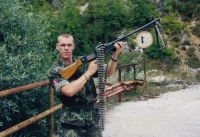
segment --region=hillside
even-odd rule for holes
[[[186,50],[183,50],[182,47],[179,47],[175,50],[178,51],[179,54],[175,54],[179,57],[180,57],[181,62],[180,63],[179,68],[180,66],[180,69],[186,70],[190,70],[193,68],[188,68],[190,67],[186,64],[186,60],[188,57],[187,53],[186,53],[189,48],[194,47],[195,51],[194,50],[194,54],[200,61],[200,38],[199,38],[192,33],[191,27],[195,27],[197,23],[196,19],[192,19],[190,23],[189,23],[187,27],[186,25],[186,29],[188,33],[188,36],[187,34],[182,34],[182,38],[181,41],[185,39],[184,38],[183,35],[187,36],[188,38],[188,42],[189,40],[190,45],[184,45],[186,48]],[[169,39],[167,44],[170,48],[170,44]],[[200,69],[200,66],[199,67]]]
[[[186,51],[189,47],[194,47],[195,51],[194,53],[198,58],[200,61],[200,38],[193,34],[191,28],[191,27],[195,27],[199,22],[199,18],[198,17],[192,18],[188,21],[185,21],[181,18],[185,18],[184,15],[178,15],[178,17],[177,21],[183,25],[184,26],[184,30],[181,30],[181,32],[177,34],[180,39],[177,43],[180,46],[176,47],[176,49],[175,51],[177,52],[176,56],[180,58],[180,67],[182,68],[187,67],[187,64],[185,64],[185,60],[186,60],[188,56],[187,57]],[[165,33],[165,30],[163,30],[162,34],[167,42],[166,43],[168,48],[174,47],[171,44],[172,38],[173,40],[174,35],[169,35]],[[166,4],[167,1],[163,0],[157,0],[157,4],[160,5],[160,9],[158,10],[161,10],[165,8]],[[85,11],[88,7],[88,1],[87,3],[79,7],[81,12],[81,13]],[[183,45],[186,49],[186,50],[183,50]],[[160,18],[164,18],[166,17],[162,17]]]

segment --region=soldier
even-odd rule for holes
[[[94,105],[97,100],[97,96],[96,89],[93,79],[93,77],[97,76],[97,71],[98,67],[97,64],[97,60],[93,60],[88,66],[86,72],[82,66],[78,68],[75,74],[67,80],[61,77],[59,73],[61,70],[76,61],[77,57],[72,55],[74,48],[75,50],[75,45],[73,36],[67,33],[65,33],[58,36],[57,40],[56,47],[59,53],[59,57],[58,61],[54,63],[54,64],[49,71],[49,78],[50,82],[53,87],[56,94],[63,104],[62,112],[61,117],[61,128],[60,137],[102,137],[102,133],[99,124],[99,112],[98,108]],[[116,51],[112,54],[111,59],[108,64],[106,70],[107,76],[113,75],[116,67],[118,54],[121,52],[124,46],[123,42],[118,42],[113,45],[116,47]]]

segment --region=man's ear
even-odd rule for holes
[[[56,42],[56,49],[58,49],[58,44]]]

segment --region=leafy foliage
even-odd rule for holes
[[[152,16],[154,8],[153,8],[152,4],[148,5],[143,1],[127,1],[112,0],[114,1],[101,0],[95,1],[97,0],[90,1],[88,6],[86,10],[82,13],[80,13],[80,9],[77,7],[76,2],[71,0],[67,0],[63,5],[63,7],[56,13],[56,17],[51,19],[52,21],[52,29],[51,29],[53,40],[51,44],[54,48],[55,39],[56,41],[56,36],[63,32],[67,32],[71,34],[75,37],[76,44],[76,48],[75,55],[82,55],[87,53],[92,50],[91,45],[94,46],[93,48],[102,43],[105,43],[115,39],[119,34],[117,33],[126,27],[131,27],[131,28],[143,25],[150,21],[150,13]],[[139,6],[133,6],[137,4]]]
[[[52,27],[51,27],[50,31],[52,32],[51,37],[54,38],[50,40],[50,45],[52,45],[53,50],[55,47],[56,39],[59,34],[64,33],[69,33],[74,36],[76,46],[76,50],[74,51],[74,55],[82,55],[86,53],[91,50],[88,43],[88,38],[84,31],[83,24],[83,18],[80,13],[80,9],[72,2],[69,0],[68,0],[63,4],[63,8],[59,9],[56,13],[56,14],[51,20]]]
[[[150,31],[153,37],[153,41],[152,45],[148,48],[146,50],[147,57],[151,59],[163,59],[167,57],[171,57],[174,56],[173,52],[171,52],[171,49],[167,49],[163,47],[161,41],[159,40],[158,42],[156,36],[155,31],[151,31],[153,30]]]
[[[181,29],[183,28],[181,24],[177,21],[176,16],[176,14],[171,13],[163,19],[162,24],[164,28],[166,31],[166,33],[173,35],[174,34],[180,33]]]
[[[109,42],[107,41],[112,40],[116,38],[115,32],[120,29],[124,27],[123,20],[122,20],[126,13],[127,13],[125,9],[121,8],[121,6],[120,2],[116,2],[116,0],[112,1],[102,0],[99,1],[91,2],[84,14],[84,22],[85,26],[84,26],[86,34],[92,42],[96,45],[100,42]]]
[[[184,15],[184,17],[189,18],[191,18],[195,16],[199,16],[198,11],[197,9],[200,8],[196,5],[200,4],[200,1],[198,0],[194,0],[190,1],[182,0],[184,1],[179,1],[177,4],[177,9],[181,15]]]
[[[50,33],[46,31],[50,25],[47,20],[48,14],[46,12],[35,14],[32,12],[31,5],[27,5],[29,4],[18,0],[14,1],[10,0],[4,1],[5,0],[0,0],[1,3],[0,8],[1,9],[0,16],[0,31],[1,29],[0,54],[1,58],[0,63],[0,71],[2,72],[0,75],[0,90],[3,90],[27,84],[47,79],[46,74],[50,64],[51,59],[51,55],[48,51],[48,38]],[[0,130],[2,131],[47,109],[47,100],[48,94],[44,91],[48,91],[46,86],[39,88],[35,89],[2,98],[0,102],[1,104],[0,110],[1,112],[1,117],[0,119],[1,123]],[[47,126],[46,119],[44,119],[10,136],[47,136]],[[27,7],[22,7],[25,3]]]
[[[135,26],[139,27],[152,20],[151,17],[152,16],[155,14],[154,9],[155,11],[154,6],[156,4],[149,1],[139,0],[130,0],[132,4],[130,8],[129,19],[131,19],[131,23],[135,28]]]
[[[173,12],[177,12],[182,16],[183,20],[189,21],[191,18],[195,17],[199,17],[200,13],[199,15],[200,11],[199,13],[200,9],[199,6],[196,5],[200,4],[200,1],[198,0],[190,0],[192,1],[184,0],[178,1],[170,0],[166,0],[166,5],[164,9],[164,11],[168,13]]]
[[[123,53],[119,55],[119,59],[118,63],[119,67],[121,65],[125,65],[133,63],[138,64],[136,63],[142,62],[142,55],[140,53],[136,53],[128,52],[127,53]],[[127,63],[127,60],[129,60],[129,63]]]

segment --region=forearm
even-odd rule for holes
[[[122,50],[124,46],[123,42],[118,42],[114,44],[114,45],[116,49],[116,50],[113,54],[110,61],[109,60],[107,73],[108,76],[112,76],[114,74],[117,64],[117,59],[119,54]]]
[[[78,79],[68,84],[67,84],[61,88],[61,93],[65,95],[66,96],[71,97],[81,90],[89,78],[90,77],[90,73],[89,75],[87,72],[85,73]]]
[[[117,63],[117,59],[118,55],[114,54],[113,53],[112,58],[109,62],[108,65],[107,74],[108,76],[112,76],[114,73],[116,69]],[[112,61],[112,59],[113,59],[113,60]]]

